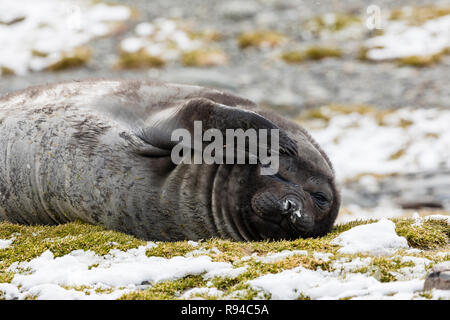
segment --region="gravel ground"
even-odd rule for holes
[[[236,38],[241,31],[259,29],[277,30],[288,36],[294,45],[318,42],[303,29],[303,23],[312,17],[329,12],[343,12],[364,15],[367,5],[365,1],[294,1],[277,0],[227,2],[198,0],[182,1],[158,1],[128,0],[120,2],[137,9],[139,16],[136,20],[129,22],[125,31],[114,36],[95,40],[88,44],[93,48],[94,57],[86,67],[58,72],[39,72],[26,75],[0,78],[0,93],[7,92],[46,82],[97,77],[112,77],[145,79],[154,78],[176,82],[191,83],[230,90],[291,115],[296,114],[303,108],[329,103],[355,104],[360,103],[369,104],[382,108],[407,106],[430,107],[448,107],[450,99],[450,57],[439,64],[428,68],[397,67],[395,63],[369,63],[355,59],[355,49],[370,30],[366,30],[355,39],[331,39],[328,43],[336,44],[348,54],[341,58],[291,65],[273,58],[277,50],[266,51],[257,49],[242,50],[238,48]],[[230,57],[228,65],[206,68],[187,68],[174,63],[163,69],[120,71],[111,67],[117,57],[118,42],[129,35],[134,25],[141,21],[149,21],[158,17],[175,17],[193,23],[197,29],[213,28],[223,36],[220,45]],[[404,5],[422,5],[428,1],[373,1],[369,4],[378,5],[382,11]],[[450,4],[449,0],[441,3]]]

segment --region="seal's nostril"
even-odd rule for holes
[[[290,200],[284,200],[283,205],[283,209],[286,211],[288,211],[292,209],[295,204]]]
[[[289,213],[294,212],[299,210],[299,206],[295,201],[288,199],[287,199],[283,201],[283,209],[282,214],[285,215]]]

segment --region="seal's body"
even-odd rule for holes
[[[218,91],[194,86],[124,80],[91,80],[35,87],[0,97],[0,220],[24,224],[57,224],[78,220],[100,225],[150,240],[178,240],[217,237],[238,240],[278,239],[322,235],[329,231],[336,217],[339,206],[339,198],[334,185],[332,168],[327,158],[306,132],[296,124],[271,113],[259,110],[251,101]],[[279,174],[271,176],[258,175],[259,165],[191,164],[174,165],[169,154],[176,142],[171,141],[171,134],[176,127],[191,130],[194,120],[202,121],[204,129],[213,128],[280,128],[280,146],[281,158]]]

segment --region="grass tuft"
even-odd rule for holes
[[[319,60],[330,57],[341,57],[342,53],[340,49],[334,47],[322,46],[312,46],[303,51],[289,51],[282,53],[281,57],[285,62],[293,64],[295,63],[299,63],[303,62],[307,60]]]
[[[245,32],[241,34],[238,38],[238,44],[241,49],[252,47],[263,47],[261,46],[276,47],[282,43],[286,40],[285,36],[277,32],[273,31],[255,31],[253,32]]]
[[[224,52],[220,50],[210,49],[199,49],[184,53],[181,58],[181,63],[186,66],[199,66],[203,67],[206,66],[210,66],[221,65],[226,63],[228,58]]]
[[[122,69],[129,69],[150,68],[159,68],[164,66],[166,62],[163,58],[149,54],[144,48],[143,48],[135,52],[121,52],[119,57],[119,61],[116,63],[116,67]]]
[[[48,66],[47,69],[51,71],[59,71],[77,67],[81,66],[85,64],[90,60],[91,56],[91,50],[85,47],[77,47],[73,52],[67,53],[63,53],[60,60]],[[43,53],[39,53],[40,55],[45,54]],[[38,54],[36,51],[34,54]]]

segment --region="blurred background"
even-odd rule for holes
[[[356,219],[436,214],[449,215],[450,201],[450,1],[377,1],[349,0],[345,1],[253,0],[242,1],[192,0],[153,1],[133,0],[111,2],[94,0],[0,0],[0,94],[22,89],[32,85],[89,78],[117,78],[156,79],[179,83],[195,84],[235,92],[298,122],[308,129],[329,155],[334,165],[343,198],[340,222]]]

